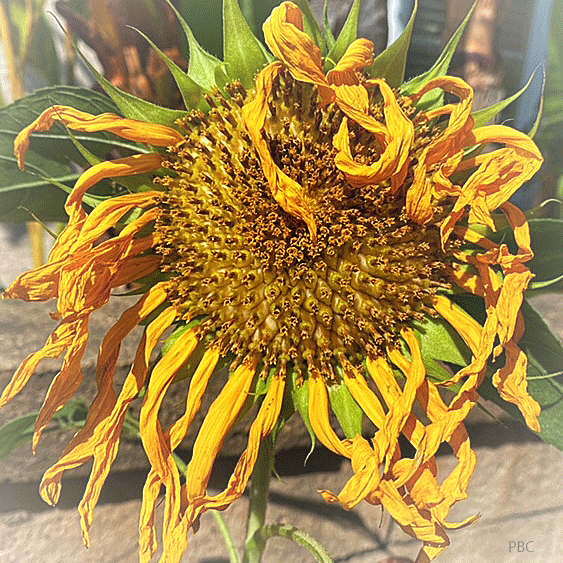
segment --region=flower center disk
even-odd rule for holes
[[[406,193],[419,152],[432,140],[427,127],[420,128],[410,155],[410,167],[403,187],[393,193],[390,181],[357,187],[351,185],[335,163],[336,149],[331,142],[345,115],[334,103],[322,108],[314,86],[295,81],[287,72],[276,78],[264,132],[274,163],[301,187],[312,202],[318,227],[317,240],[313,242],[305,224],[282,209],[273,198],[258,155],[245,128],[241,109],[249,97],[240,84],[228,85],[228,99],[218,93],[209,101],[213,107],[208,115],[193,111],[182,121],[187,133],[184,141],[171,148],[171,166],[177,174],[159,180],[164,188],[156,229],[157,251],[163,258],[162,270],[168,274],[167,293],[185,321],[200,318],[199,330],[226,354],[232,354],[240,361],[253,356],[265,367],[292,365],[300,374],[306,369],[331,374],[341,354],[357,365],[367,354],[381,355],[387,347],[397,345],[400,329],[430,313],[430,297],[447,283],[446,270],[452,254],[442,250],[437,225],[420,226],[408,220],[404,211]],[[357,162],[368,163],[378,159],[383,149],[374,137],[355,123],[349,123],[352,154]],[[369,114],[382,121],[382,102],[375,98]]]

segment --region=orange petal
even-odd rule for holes
[[[324,379],[321,375],[315,374],[310,376],[308,380],[309,410],[309,418],[315,435],[326,447],[339,454],[349,458],[351,457],[350,444],[349,440],[342,441],[336,434],[333,429],[330,422],[330,410],[328,398],[328,393]]]
[[[505,366],[497,371],[493,376],[493,382],[502,398],[517,405],[525,419],[528,426],[536,432],[540,432],[541,428],[538,418],[541,411],[541,407],[529,394],[527,390],[527,369],[528,361],[526,355],[515,343],[511,342],[506,345],[506,361]]]
[[[281,63],[272,63],[260,72],[256,80],[256,93],[255,98],[243,107],[242,112],[246,127],[261,160],[263,172],[268,182],[272,196],[285,211],[305,222],[312,239],[316,241],[316,224],[311,200],[305,195],[303,187],[284,173],[274,162],[267,143],[262,134],[267,115],[269,102],[274,80],[282,67]]]
[[[336,93],[338,105],[347,116],[380,139],[384,146],[383,152],[377,161],[369,164],[360,164],[354,160],[349,147],[349,141],[346,122],[343,121],[337,134],[334,138],[334,145],[339,151],[335,159],[337,166],[345,173],[348,180],[352,185],[359,185],[372,184],[389,179],[404,170],[409,154],[410,148],[414,138],[414,126],[402,111],[391,89],[383,80],[374,80],[370,82],[378,86],[384,98],[384,106],[385,126],[380,123],[368,114],[369,103],[367,90],[362,85],[354,86],[347,85],[334,87]]]
[[[177,131],[170,127],[122,118],[114,114],[107,113],[95,116],[67,106],[56,105],[47,109],[32,123],[21,131],[17,136],[14,143],[14,149],[18,162],[19,167],[23,169],[24,165],[25,155],[29,147],[31,135],[35,132],[48,131],[56,122],[60,122],[71,129],[79,131],[89,132],[108,131],[126,139],[146,143],[155,146],[166,146],[173,145],[183,140],[183,136]]]
[[[286,378],[284,372],[275,375],[260,408],[258,414],[249,431],[248,446],[241,456],[225,490],[218,495],[209,497],[205,503],[205,508],[214,509],[223,509],[242,496],[255,465],[260,447],[264,440],[274,429],[279,417],[283,400]]]
[[[235,369],[228,381],[217,398],[210,407],[194,444],[192,459],[189,464],[187,472],[187,497],[190,504],[196,504],[205,498],[207,486],[215,459],[222,447],[224,440],[242,409],[247,399],[255,376],[256,366],[256,361],[250,361]]]
[[[270,49],[289,71],[295,79],[304,82],[315,84],[319,87],[319,94],[325,104],[331,101],[334,96],[328,85],[327,79],[322,68],[322,59],[320,50],[303,30],[303,19],[302,14],[298,6],[291,2],[284,2],[279,6],[274,8],[270,16],[263,25],[264,34],[266,43]]]

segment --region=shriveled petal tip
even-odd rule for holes
[[[95,116],[67,106],[56,105],[46,110],[32,123],[21,131],[17,136],[14,143],[14,151],[18,161],[18,166],[23,169],[25,156],[30,144],[30,138],[33,133],[49,130],[56,122],[60,122],[71,129],[79,131],[90,132],[109,131],[125,139],[146,143],[155,146],[166,146],[173,145],[181,141],[183,137],[178,131],[166,126],[122,118],[115,114],[107,113]]]
[[[354,41],[348,48],[340,60],[332,70],[327,75],[328,84],[339,86],[345,84],[359,84],[357,73],[372,64],[374,59],[374,45],[372,41],[362,38]]]
[[[291,2],[285,2],[272,11],[271,15],[264,24],[263,28],[266,42],[268,46],[278,59],[283,62],[295,79],[317,85],[322,99],[326,103],[331,100],[332,94],[322,67],[322,59],[320,50],[303,30],[303,19],[302,14],[298,6]]]

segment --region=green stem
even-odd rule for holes
[[[267,537],[263,534],[268,498],[268,491],[270,482],[273,460],[273,445],[271,440],[267,439],[261,443],[256,464],[253,471],[249,493],[249,503],[246,538],[243,559],[243,563],[260,563],[265,548]]]
[[[275,524],[274,524],[263,527],[262,534],[265,540],[271,537],[282,537],[290,540],[307,549],[315,558],[320,563],[334,563],[324,547],[313,538],[306,533],[293,526]]]
[[[212,512],[228,552],[230,563],[241,563],[240,558],[230,531],[222,513],[216,510],[212,510]],[[174,452],[172,455],[180,473],[186,475],[188,465]]]

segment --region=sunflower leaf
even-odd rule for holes
[[[411,17],[404,30],[397,40],[380,54],[376,57],[372,66],[368,71],[372,78],[384,78],[391,87],[399,87],[403,82],[409,45],[410,45],[414,22],[418,6],[418,0],[416,0]]]
[[[524,317],[525,333],[518,344],[528,358],[528,392],[541,405],[541,413],[539,419],[541,427],[540,434],[543,440],[563,450],[563,435],[560,430],[563,426],[563,377],[560,373],[563,369],[563,346],[550,330],[537,312],[528,302],[524,301],[521,311]],[[479,389],[479,393],[485,398],[493,401],[499,405],[515,418],[522,420],[522,416],[514,405],[503,400],[488,377]]]
[[[347,438],[352,439],[359,434],[361,435],[363,426],[363,412],[348,390],[347,386],[343,383],[333,384],[328,386],[330,404]]]
[[[553,290],[557,288],[562,289],[563,285],[561,281],[563,274],[563,219],[559,219],[544,218],[542,219],[529,219],[531,241],[534,252],[534,258],[527,265],[535,276],[530,285],[530,289],[544,289],[548,287]]]
[[[92,114],[117,112],[117,106],[106,96],[88,89],[59,86],[39,90],[5,107],[0,109],[0,163],[2,170],[0,181],[0,220],[15,222],[30,220],[30,212],[36,214],[41,221],[59,221],[66,222],[67,218],[64,208],[66,193],[57,187],[57,183],[64,184],[67,190],[81,175],[74,164],[83,167],[89,163],[77,149],[67,130],[58,123],[49,132],[33,133],[30,147],[26,155],[26,167],[23,171],[18,168],[14,153],[14,140],[18,133],[32,122],[46,109],[54,105],[67,105]],[[124,156],[147,150],[135,143],[118,139],[109,133],[75,133],[74,137],[88,152],[103,160],[111,150],[117,148]],[[97,194],[104,190],[104,184],[96,187]]]
[[[30,444],[34,431],[36,420],[39,414],[37,411],[29,414],[19,417],[7,423],[0,428],[0,460],[4,459],[14,450],[26,444]]]
[[[296,0],[295,2],[299,7],[303,15],[304,27],[304,32],[312,38],[314,42],[320,49],[323,57],[327,54],[327,49],[323,33],[312,11],[308,0]]]
[[[198,109],[204,111],[210,109],[204,98],[205,89],[201,86],[179,67],[173,60],[160,50],[152,40],[139,30],[131,28],[138,32],[151,46],[154,50],[161,58],[168,68],[174,79],[180,91],[182,98],[187,109]]]
[[[205,90],[209,90],[215,86],[215,70],[221,63],[221,61],[203,49],[197,41],[190,27],[171,1],[166,0],[175,13],[185,33],[188,44],[189,56],[188,71],[188,75],[191,80]]]
[[[270,58],[266,50],[252,32],[242,13],[237,0],[223,0],[223,31],[224,59],[229,76],[238,78],[248,88],[253,86],[255,74],[268,63]]]
[[[402,86],[400,91],[405,95],[410,95],[418,91],[431,80],[437,77],[444,76],[447,72],[454,54],[465,29],[477,5],[477,0],[473,5],[462,22],[457,29],[448,42],[446,46],[434,64],[429,70],[422,74],[413,78]],[[427,95],[431,95],[430,91]],[[424,97],[421,100],[423,103]]]
[[[324,68],[325,72],[327,72],[334,67],[344,54],[349,45],[357,38],[358,32],[358,24],[360,8],[361,4],[360,0],[354,0],[347,18],[339,35],[333,46],[327,56]]]

